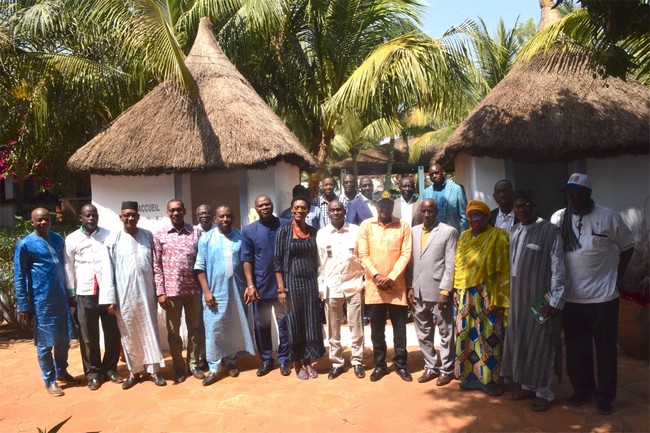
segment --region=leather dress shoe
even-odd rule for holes
[[[361,379],[365,377],[366,374],[364,369],[362,365],[358,364],[356,365],[354,365],[353,369],[356,377]]]
[[[396,372],[401,378],[403,380],[407,382],[411,382],[413,380],[412,376],[408,370],[404,368],[398,368]]]
[[[176,383],[180,383],[184,382],[186,378],[185,370],[184,368],[180,368],[176,370],[174,376],[174,382]]]
[[[97,378],[90,378],[92,379],[88,379],[88,388],[93,391],[99,389],[101,385],[101,383],[99,379]]]
[[[229,370],[229,376],[234,378],[239,376],[240,372],[239,369],[235,366],[231,366]]]
[[[158,373],[159,374],[151,375],[151,377],[150,377],[156,386],[166,386],[167,383],[166,382],[165,378],[163,377]]]
[[[328,379],[330,379],[331,380],[336,378],[341,375],[343,371],[343,367],[332,367],[329,372],[328,375]]]
[[[127,378],[122,384],[122,388],[123,390],[127,390],[131,388],[136,384],[138,383],[140,378],[136,375],[132,375]]]
[[[608,401],[598,401],[597,404],[597,413],[600,415],[608,415],[612,413],[612,403]]]
[[[425,383],[430,381],[434,379],[440,375],[433,370],[428,368],[425,368],[424,372],[418,379],[418,383]]]
[[[53,383],[53,384],[46,388],[47,391],[51,396],[58,397],[65,395],[64,391],[60,388],[56,382]]]
[[[264,362],[258,369],[256,373],[258,377],[264,376],[269,373],[272,369],[274,365],[270,362]]]
[[[289,363],[287,362],[280,364],[280,372],[282,376],[289,376],[291,373],[291,367]]]
[[[208,386],[216,382],[218,377],[218,373],[216,372],[209,372],[207,376],[202,380],[202,385],[204,386]]]
[[[444,386],[450,383],[454,378],[451,374],[444,374],[439,376],[436,382],[436,386]]]
[[[56,378],[56,380],[66,384],[74,385],[79,384],[79,380],[77,379],[66,371],[60,376]]]
[[[587,396],[575,393],[568,397],[566,401],[566,405],[570,407],[578,407],[583,405],[591,400],[591,396]]]
[[[124,379],[118,373],[114,372],[108,375],[111,382],[116,383],[123,383],[124,381]]]
[[[381,379],[381,378],[387,374],[387,368],[385,367],[376,367],[373,371],[370,377],[370,381],[375,382]]]
[[[192,367],[191,369],[190,367],[190,372],[196,379],[201,380],[205,378],[205,374],[202,370],[197,367]]]

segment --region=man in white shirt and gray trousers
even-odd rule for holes
[[[96,391],[101,385],[102,376],[118,384],[124,380],[117,372],[120,346],[120,333],[115,316],[109,314],[106,307],[98,304],[101,276],[104,242],[110,232],[98,226],[98,213],[96,207],[91,204],[86,204],[81,209],[80,214],[81,228],[67,236],[65,242],[65,261],[66,283],[69,295],[76,292],[77,311],[80,327],[80,347],[84,369],[89,388]],[[99,324],[100,318],[104,335],[105,354],[101,359]]]
[[[328,207],[329,224],[319,230],[317,236],[317,243],[320,261],[318,280],[320,296],[325,300],[329,342],[329,355],[332,366],[327,379],[335,379],[343,372],[344,366],[343,349],[341,345],[341,324],[344,318],[343,306],[347,303],[347,319],[351,335],[351,362],[356,377],[361,378],[365,377],[365,373],[362,363],[364,340],[364,336],[362,320],[363,312],[363,300],[362,293],[364,286],[363,277],[364,271],[358,258],[357,248],[358,226],[345,222],[345,207],[339,200],[331,200]]]

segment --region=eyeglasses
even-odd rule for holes
[[[126,214],[121,214],[120,217],[124,219],[131,219],[129,218],[135,219],[139,217],[139,213],[128,213]]]

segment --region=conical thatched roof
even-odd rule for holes
[[[195,42],[186,62],[199,90],[199,98],[192,98],[180,92],[175,86],[167,82],[160,84],[140,101],[120,115],[110,126],[78,150],[68,161],[69,170],[101,174],[153,174],[235,168],[262,168],[282,160],[306,169],[317,165],[313,158],[222,52],[213,35],[212,26],[207,18],[202,18]]]
[[[624,154],[648,154],[650,147],[650,89],[633,82],[628,82],[612,77],[603,80],[585,57],[572,54],[561,54],[557,51],[544,55],[539,55],[529,62],[517,64],[505,78],[495,87],[461,124],[436,155],[437,161],[445,165],[461,152],[480,157],[511,158],[518,161],[542,163],[580,159],[613,157]]]

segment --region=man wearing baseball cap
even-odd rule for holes
[[[622,289],[623,276],[633,252],[633,238],[629,229],[618,214],[610,209],[595,204],[592,198],[592,183],[587,174],[575,173],[570,176],[566,186],[567,208],[558,210],[552,217],[551,222],[559,227],[563,242],[567,280],[566,303],[563,312],[563,325],[567,354],[567,371],[575,392],[567,400],[567,405],[573,407],[580,406],[595,397],[598,413],[604,415],[611,413],[617,385],[617,328],[619,297],[618,291]],[[594,379],[593,362],[593,348],[595,344],[597,373]]]

